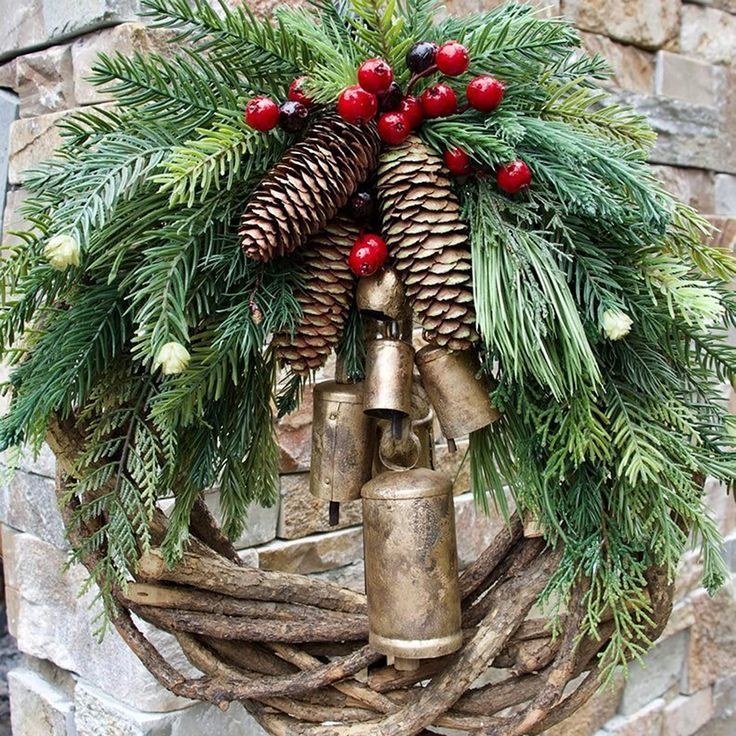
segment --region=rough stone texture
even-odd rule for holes
[[[712,718],[713,711],[712,688],[707,688],[689,696],[679,696],[665,706],[664,713],[663,733],[667,736],[691,736]]]
[[[703,212],[713,212],[715,204],[714,179],[714,174],[710,171],[689,168],[655,165],[652,170],[668,191],[682,201]]]
[[[6,204],[1,222],[2,226],[2,241],[4,245],[9,245],[17,239],[9,233],[13,230],[21,230],[23,225],[23,221],[18,210],[27,195],[24,189],[12,188],[7,191],[5,200]]]
[[[267,570],[277,570],[305,574],[324,571],[349,565],[362,557],[363,536],[362,528],[353,528],[291,541],[277,541],[258,549],[260,567]]]
[[[654,55],[630,45],[616,43],[606,36],[594,33],[582,32],[582,38],[584,47],[589,54],[601,54],[609,63],[613,71],[613,75],[610,82],[614,85],[624,89],[650,95],[654,88],[655,66]]]
[[[201,704],[164,714],[142,712],[126,706],[87,683],[81,681],[75,690],[75,718],[76,736],[201,736],[206,733],[221,736],[266,736],[264,732],[238,703],[232,704],[225,714],[217,708]]]
[[[655,88],[656,94],[679,99],[692,104],[714,106],[716,102],[716,87],[717,83],[716,68],[712,65],[696,59],[662,50],[658,52],[656,69]]]
[[[17,639],[19,649],[32,656],[50,660],[61,668],[78,674],[119,699],[144,710],[164,711],[185,706],[187,701],[172,695],[158,685],[115,632],[108,632],[100,644],[95,634],[97,626],[94,620],[100,608],[94,603],[94,588],[80,598],[79,593],[86,578],[86,571],[76,565],[64,571],[66,556],[64,552],[34,536],[4,527],[2,534],[3,556],[5,566],[9,629]],[[156,634],[167,656],[174,656],[179,649],[167,635]]]
[[[60,138],[56,123],[65,116],[67,112],[59,112],[36,117],[17,120],[11,125],[10,144],[10,155],[8,177],[10,184],[20,184],[22,179],[22,172],[31,166],[37,164],[51,156],[59,143]]]
[[[280,419],[277,425],[277,435],[280,448],[282,473],[294,473],[308,471],[311,455],[311,448],[313,392],[313,388],[311,384],[305,390],[302,404],[297,411]]]
[[[69,45],[59,45],[17,58],[15,66],[16,74],[14,87],[21,100],[21,117],[31,117],[48,113],[58,112],[75,106],[71,49]]]
[[[26,0],[19,2],[12,0],[0,0],[0,15],[3,19],[4,32],[0,38],[0,60],[86,32],[136,17],[138,8],[138,0],[81,0],[71,3],[66,0]]]
[[[732,736],[736,731],[736,676],[731,676],[720,681],[713,687],[713,719],[696,732],[696,736]]]
[[[455,517],[458,548],[458,559],[461,569],[473,562],[503,528],[504,522],[491,506],[491,511],[488,516],[476,505],[472,493],[466,493],[455,498]]]
[[[328,531],[360,524],[362,520],[361,500],[340,504],[340,524],[336,527],[329,527],[328,502],[311,495],[309,491],[309,473],[300,473],[281,476],[280,506],[277,537],[284,539],[296,539],[320,532]]]
[[[25,667],[18,667],[7,674],[12,702],[11,720],[13,736],[75,736],[74,723],[74,702],[63,689],[55,686],[37,673]]]
[[[9,157],[10,145],[9,147],[11,125],[17,116],[18,112],[18,101],[16,96],[3,90],[0,90],[0,230],[3,226],[2,209],[4,206],[8,181],[7,176],[9,165]]]
[[[652,700],[663,695],[671,688],[680,686],[681,680],[682,663],[686,657],[689,635],[687,631],[683,631],[667,639],[658,642],[647,655],[643,663],[634,662],[630,665],[629,678],[621,703],[620,710],[621,715],[631,715],[643,708]]]
[[[361,592],[365,592],[365,573],[363,560],[362,559],[349,565],[320,573],[315,573],[313,577],[335,583],[342,586]]]
[[[561,7],[563,13],[575,21],[576,25],[584,30],[605,34],[616,40],[646,48],[658,48],[665,45],[676,37],[678,32],[680,3],[675,0],[562,0]]]
[[[723,588],[713,599],[702,589],[693,594],[692,601],[694,620],[690,633],[684,693],[692,694],[715,683],[719,678],[736,672],[736,594],[732,583]]]
[[[736,216],[736,176],[725,174],[718,174],[715,178],[715,213],[721,215]]]
[[[683,53],[700,57],[713,63],[729,64],[733,63],[736,53],[736,17],[730,13],[714,8],[688,4],[683,4],[682,9],[682,21],[680,35],[680,47]]]
[[[434,448],[434,461],[435,469],[450,476],[453,481],[453,494],[457,495],[465,493],[471,489],[469,457],[467,453],[468,447],[467,441],[457,442],[457,452],[453,453],[449,452],[446,442],[442,441]],[[434,436],[440,436],[438,429]]]
[[[610,721],[606,725],[604,733],[619,736],[666,736],[662,731],[665,701],[661,699],[654,699],[640,710],[629,716],[618,716]]]

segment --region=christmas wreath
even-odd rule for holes
[[[0,447],[51,443],[60,461],[59,497],[75,559],[87,565],[116,627],[163,684],[179,694],[224,705],[238,699],[273,733],[415,735],[434,725],[490,734],[537,733],[564,718],[662,631],[671,607],[671,583],[680,558],[693,537],[703,549],[704,584],[712,591],[724,580],[719,533],[702,500],[706,476],[731,484],[736,476],[732,423],[717,381],[732,381],[736,354],[725,338],[736,322],[732,256],[708,244],[709,223],[661,189],[645,162],[655,137],[645,121],[596,86],[609,73],[603,59],[581,53],[577,32],[561,19],[541,19],[527,6],[510,5],[461,17],[442,16],[433,0],[315,0],[311,7],[280,7],[265,21],[242,6],[213,9],[206,0],[144,0],[153,23],[172,32],[170,53],[100,56],[92,80],[117,102],[67,116],[57,156],[28,174],[23,212],[29,224],[3,260],[0,351],[11,364],[9,409],[0,422]],[[323,432],[315,435],[312,491],[333,503],[364,495],[369,599],[318,580],[242,567],[229,540],[241,534],[250,503],[274,503],[280,462],[274,420],[298,407],[305,386],[336,352],[337,380],[314,397]],[[458,581],[449,489],[431,470],[431,410],[450,441],[470,430],[469,459],[478,506],[488,510],[488,496],[509,520],[506,529]],[[450,633],[430,651],[397,645],[390,626],[411,620],[411,610],[387,611],[386,574],[420,582],[420,630],[435,613]],[[202,677],[188,678],[169,664],[142,634],[130,612],[174,633]],[[216,526],[201,497],[218,485],[223,525]],[[477,682],[490,666],[511,668],[508,680]],[[549,606],[550,622],[526,618],[535,601]],[[412,322],[428,344],[413,359]],[[176,501],[167,519],[156,503],[170,494]],[[590,673],[569,696],[563,686],[586,670]],[[506,486],[527,527],[508,509]],[[413,543],[393,549],[397,530]]]

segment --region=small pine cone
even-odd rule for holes
[[[339,215],[319,233],[311,238],[299,254],[299,266],[304,275],[303,290],[296,296],[302,308],[302,321],[293,335],[284,333],[274,336],[274,343],[280,363],[291,368],[295,373],[306,374],[322,366],[331,352],[336,346],[343,331],[353,297],[355,278],[348,265],[348,257],[359,232],[359,227],[351,220]]]
[[[382,217],[383,231],[396,267],[405,285],[407,296],[422,327],[427,341],[456,350],[468,349],[477,339],[473,298],[472,268],[467,226],[461,217],[459,201],[445,172],[442,159],[427,148],[419,138],[412,136],[402,145],[386,149],[380,157],[377,186],[378,199]]]
[[[248,257],[264,261],[290,253],[327,225],[376,166],[380,149],[380,140],[374,125],[357,126],[347,123],[334,113],[317,120],[303,139],[288,150],[279,163],[269,171],[247,203],[240,225],[242,248]]]

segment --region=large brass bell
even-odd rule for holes
[[[369,643],[376,650],[396,659],[396,668],[412,669],[415,660],[444,656],[458,650],[462,643],[461,612],[452,484],[448,476],[428,468],[381,474],[363,487],[364,546],[369,622]]]
[[[448,440],[448,444],[454,449],[454,439],[480,429],[496,421],[500,416],[499,412],[493,407],[490,398],[490,388],[487,382],[480,374],[480,365],[474,351],[451,351],[435,345],[428,345],[417,351],[416,362],[422,381],[435,411],[443,433]]]
[[[318,498],[337,503],[360,499],[362,486],[371,476],[375,430],[372,419],[363,412],[364,388],[362,383],[347,384],[327,381],[315,385],[314,396],[312,440],[312,454],[310,474],[310,492]]]

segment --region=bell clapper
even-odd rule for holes
[[[391,429],[394,440],[398,441],[402,439],[405,424],[404,419],[405,417],[397,412],[393,412],[391,419]]]
[[[448,451],[453,454],[457,452],[458,449],[455,440],[452,438],[447,438],[447,443]]]
[[[334,527],[338,525],[340,520],[340,503],[336,501],[329,501],[329,525]]]
[[[413,672],[418,670],[421,663],[421,659],[411,659],[400,657],[395,657],[393,665],[395,670],[402,672]]]

